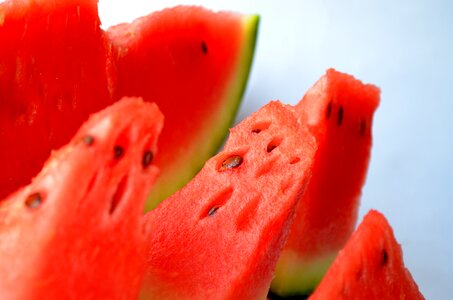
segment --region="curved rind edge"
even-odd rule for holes
[[[158,178],[155,186],[151,191],[145,207],[145,212],[153,209],[177,190],[183,187],[201,169],[205,162],[217,152],[221,146],[234,120],[244,96],[253,62],[256,45],[260,18],[259,15],[242,15],[242,22],[243,26],[242,47],[235,68],[230,77],[230,81],[225,89],[224,99],[233,99],[233,101],[222,101],[223,105],[220,106],[212,124],[216,124],[199,135],[201,141],[209,141],[198,147],[196,146],[192,149],[193,155],[187,155],[191,158],[190,162],[186,161],[187,167],[183,169],[174,168],[165,173],[165,178]]]

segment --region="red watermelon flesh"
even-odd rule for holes
[[[181,7],[152,14],[130,25],[123,25],[105,32],[101,30],[96,0],[31,1],[8,0],[0,5],[0,100],[0,162],[2,169],[0,176],[0,199],[30,181],[32,176],[38,172],[51,150],[62,146],[89,115],[125,96],[143,96],[147,102],[158,101],[168,116],[163,141],[160,146],[162,157],[158,162],[163,176],[156,190],[171,193],[196,172],[217,147],[224,136],[239,104],[246,82],[253,54],[258,18],[231,13],[215,13],[196,7]],[[132,33],[135,38],[124,39],[119,36]],[[176,20],[185,20],[182,24]]]
[[[370,155],[372,138],[371,133],[373,115],[379,103],[379,89],[372,85],[364,84],[352,76],[331,69],[307,92],[296,108],[303,124],[316,139],[317,149],[314,159],[313,174],[306,191],[297,208],[295,220],[291,228],[287,243],[277,266],[276,277],[273,282],[272,289],[275,293],[282,295],[309,294],[320,280],[337,253],[345,244],[355,227],[362,186],[365,181]]]
[[[2,168],[0,175],[0,200],[21,186],[29,183],[33,175],[38,173],[51,150],[66,143],[92,111],[97,111],[111,103],[110,91],[114,78],[110,70],[108,47],[103,36],[98,16],[97,1],[87,0],[71,1],[67,0],[55,1],[39,0],[35,1],[7,1],[0,4],[0,142],[0,161]]]
[[[157,138],[162,127],[163,117],[155,104],[145,103],[139,99],[131,98],[121,100],[112,106],[90,117],[68,145],[53,153],[41,172],[31,184],[19,190],[0,204],[0,299],[137,299],[145,269],[145,238],[142,213],[147,194],[157,175],[157,168],[150,163],[156,150]]]
[[[378,299],[424,299],[410,273],[404,265],[401,247],[396,240],[391,227],[383,215],[376,211],[372,210],[366,216],[356,231],[349,240],[343,250],[342,249],[321,282],[309,299],[314,300],[329,299],[367,299],[371,300]]]
[[[232,129],[223,151],[207,161],[202,170],[182,189],[163,202],[145,216],[148,233],[147,271],[143,296],[150,299],[265,299],[272,278],[272,274],[292,220],[293,212],[308,179],[314,149],[311,137],[302,130],[292,108],[276,102],[271,102]]]
[[[244,90],[251,64],[256,37],[258,22],[258,17],[228,12],[213,12],[198,6],[177,6],[140,18],[129,24],[122,24],[108,29],[107,35],[113,45],[118,73],[118,84],[113,97],[118,98],[125,95],[140,96],[149,101],[155,101],[166,117],[165,125],[159,141],[160,154],[156,159],[156,164],[162,171],[151,194],[148,208],[152,208],[186,183],[218,149],[234,117]]]

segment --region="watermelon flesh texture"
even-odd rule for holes
[[[97,111],[111,103],[110,89],[113,78],[110,69],[107,44],[100,28],[96,1],[85,0],[75,1],[54,1],[39,0],[35,1],[7,1],[0,4],[0,82],[0,150],[0,157],[2,168],[0,175],[0,200],[21,186],[29,183],[33,175],[37,174],[52,150],[65,144],[91,112]]]
[[[142,96],[148,102],[158,101],[168,119],[160,146],[162,157],[156,161],[163,174],[155,190],[172,193],[198,171],[204,161],[213,154],[222,140],[235,113],[244,90],[253,55],[257,23],[257,17],[228,13],[215,13],[196,7],[180,7],[149,15],[130,25],[124,24],[104,32],[100,27],[96,0],[29,1],[9,0],[0,4],[0,97],[0,161],[2,168],[0,175],[0,199],[29,182],[40,169],[52,150],[64,145],[88,116],[125,96]],[[176,20],[184,20],[183,25]]]
[[[285,248],[277,265],[276,276],[272,284],[272,291],[281,296],[309,294],[319,282],[338,252],[343,247],[354,230],[362,187],[365,181],[370,155],[372,138],[371,131],[373,115],[379,103],[379,89],[373,85],[365,84],[349,75],[330,69],[326,73],[305,95],[296,107],[302,123],[316,139],[317,149],[314,160],[312,177],[306,191],[297,208],[295,220],[292,226]]]
[[[0,299],[133,299],[138,297],[144,271],[146,237],[144,233],[142,213],[147,194],[157,175],[157,168],[151,164],[153,155],[156,151],[157,139],[163,123],[163,117],[156,105],[133,98],[126,98],[91,117],[81,128],[68,145],[53,153],[41,172],[31,184],[17,191],[0,204],[0,286]]]
[[[346,299],[424,299],[410,273],[404,265],[401,246],[397,243],[390,225],[383,215],[373,209],[366,215],[356,231],[349,240],[344,248],[338,255],[314,293],[310,296],[309,300]]]
[[[114,94],[115,99],[127,95],[140,96],[149,101],[155,101],[164,114],[166,122],[159,142],[160,154],[156,159],[156,165],[161,169],[161,173],[152,192],[147,208],[151,209],[190,180],[200,169],[206,160],[215,154],[234,118],[244,91],[252,61],[258,25],[258,16],[244,15],[228,12],[213,12],[197,6],[176,6],[138,19],[130,24],[121,24],[108,29],[107,34],[114,48],[116,65],[118,70],[118,84]]]
[[[311,163],[314,152],[313,141],[309,135],[301,129],[292,107],[283,105],[278,102],[271,102],[233,128],[223,150],[208,161],[199,173],[182,189],[163,202],[155,209],[145,215],[148,233],[147,271],[142,296],[147,299],[265,299],[272,278],[272,274],[292,220],[294,209],[309,177]]]

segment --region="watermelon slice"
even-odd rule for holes
[[[278,102],[272,102],[233,128],[223,151],[210,159],[192,181],[145,216],[148,232],[148,248],[147,271],[143,296],[150,299],[264,299],[268,291],[274,268],[287,234],[295,207],[308,179],[314,149],[311,137],[300,126],[292,107],[283,105]]]
[[[103,108],[124,96],[142,96],[148,102],[157,101],[167,119],[160,148],[162,156],[156,159],[162,174],[155,193],[165,195],[177,189],[194,174],[219,146],[238,107],[248,76],[254,49],[258,20],[256,16],[245,16],[233,13],[215,13],[196,7],[179,7],[152,14],[128,25],[124,24],[104,32],[100,27],[96,0],[27,1],[9,0],[0,4],[0,97],[0,161],[2,168],[0,175],[0,200],[29,181],[38,172],[51,150],[61,147],[75,132],[88,115]]]
[[[129,24],[122,24],[111,28],[106,32],[116,52],[115,60],[118,70],[118,85],[113,98],[118,98],[125,95],[140,96],[147,100],[156,102],[166,117],[165,125],[159,141],[160,155],[156,157],[156,165],[162,170],[150,197],[148,209],[152,208],[190,180],[208,158],[216,152],[234,118],[247,81],[254,50],[259,17],[252,15],[244,15],[228,12],[213,12],[197,6],[180,6],[147,15]]]
[[[34,1],[7,1],[0,4],[0,82],[0,163],[2,167],[0,174],[0,200],[22,185],[29,183],[33,175],[37,174],[52,150],[65,144],[91,112],[97,111],[111,103],[110,89],[112,79],[108,55],[108,46],[105,41],[98,16],[97,1],[87,0],[74,1],[70,0],[53,1],[38,0]]]
[[[294,222],[284,250],[277,266],[275,279],[272,284],[272,291],[281,296],[309,294],[319,282],[340,249],[342,249],[355,227],[362,185],[364,184],[371,150],[371,131],[373,115],[379,102],[379,89],[372,85],[364,84],[351,76],[330,69],[306,94],[296,108],[299,113],[301,121],[316,139],[317,151],[314,159],[313,174],[306,192],[298,205]]]
[[[367,214],[355,233],[351,237],[343,250],[341,250],[334,262],[309,300],[333,299],[409,299],[413,300],[424,299],[410,273],[404,266],[402,250],[395,238],[391,227],[383,215],[373,210]]]
[[[156,148],[157,138],[162,127],[163,117],[155,104],[145,103],[138,99],[125,99],[90,118],[81,128],[69,144],[53,154],[40,173],[31,184],[19,190],[0,204],[0,299],[137,299],[145,269],[144,264],[146,248],[142,213],[147,194],[157,175],[157,168],[151,164]]]

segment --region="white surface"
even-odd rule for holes
[[[443,1],[276,1],[269,0],[243,1],[160,1],[156,0],[136,1],[100,0],[100,14],[105,27],[149,13],[151,10],[181,3],[203,5],[210,8],[261,14],[261,22],[255,59],[248,87],[239,117],[244,117],[271,99],[280,99],[285,102],[296,103],[310,86],[330,67],[352,74],[365,81],[377,84],[382,90],[382,99],[374,123],[374,149],[368,179],[362,198],[361,216],[372,207],[385,214],[394,228],[397,239],[402,244],[406,263],[427,299],[451,299],[453,295],[453,244],[452,240],[453,220],[450,212],[453,205],[453,121],[450,117],[453,113],[453,2]]]

